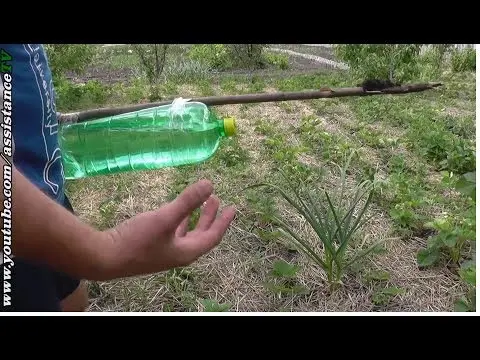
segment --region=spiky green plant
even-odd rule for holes
[[[353,151],[347,158],[343,167],[337,165],[340,170],[340,185],[331,192],[324,189],[310,188],[299,180],[294,184],[291,179],[280,171],[284,175],[289,194],[282,187],[269,183],[261,183],[250,186],[247,188],[268,187],[278,192],[312,227],[322,245],[324,251],[316,251],[317,247],[312,245],[311,240],[303,238],[290,226],[283,220],[274,215],[271,220],[278,225],[282,233],[303,253],[312,261],[323,269],[326,273],[328,281],[332,288],[340,284],[346,269],[353,264],[373,251],[381,241],[377,242],[365,249],[357,251],[347,257],[347,251],[359,229],[370,220],[371,216],[366,217],[366,212],[372,200],[373,192],[373,183],[368,180],[356,185],[351,195],[347,188],[347,170],[354,154]]]

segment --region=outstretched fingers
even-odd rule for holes
[[[204,203],[201,208],[201,213],[195,230],[207,230],[215,219],[217,214],[220,202],[216,196],[212,195]],[[178,227],[175,233],[176,237],[182,237],[186,235],[188,231],[188,225],[190,217],[186,217],[181,223]]]
[[[163,208],[166,224],[167,222],[177,228],[185,218],[187,218],[209,198],[213,191],[212,184],[205,179],[187,187],[177,198]]]
[[[236,212],[234,207],[227,207],[222,211],[221,215],[214,220],[211,225],[209,229],[204,232],[205,236],[215,239],[215,241],[219,242],[226,232],[232,221],[234,220]]]
[[[202,207],[200,217],[196,226],[196,230],[203,230],[201,231],[207,230],[216,218],[220,203],[219,199],[213,194],[204,204]]]
[[[181,243],[179,245],[183,254],[188,258],[187,261],[192,261],[203,255],[212,249],[220,243],[227,230],[235,216],[235,210],[232,206],[224,209],[220,215],[215,219],[213,221],[208,228],[202,230],[198,229],[188,234],[185,238],[181,239]]]
[[[188,230],[189,218],[190,217],[186,217],[180,224],[176,230],[175,234],[176,235],[174,236],[181,237],[185,236]]]

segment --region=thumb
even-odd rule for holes
[[[202,180],[189,186],[174,200],[165,206],[164,209],[165,213],[164,218],[169,224],[176,227],[179,224],[195,210],[201,206],[211,195],[213,191],[213,185],[207,180]]]

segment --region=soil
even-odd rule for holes
[[[66,77],[75,83],[84,83],[88,81],[96,80],[102,83],[107,84],[111,84],[121,82],[126,82],[133,77],[134,73],[132,69],[126,68],[113,68],[106,66],[91,66],[85,73],[80,76],[72,73],[68,73]]]

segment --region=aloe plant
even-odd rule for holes
[[[276,191],[310,224],[317,236],[316,241],[320,241],[323,246],[323,252],[317,251],[309,239],[302,238],[296,231],[283,220],[273,215],[271,220],[278,225],[281,232],[303,253],[312,261],[326,272],[327,279],[332,288],[341,283],[342,277],[348,267],[373,251],[380,242],[378,242],[367,248],[356,252],[351,257],[347,257],[347,250],[357,232],[372,216],[366,217],[366,212],[372,200],[373,192],[373,183],[369,180],[356,185],[353,196],[348,193],[346,181],[347,177],[347,171],[354,153],[353,151],[348,157],[343,167],[337,165],[340,170],[340,185],[333,190],[333,194],[325,189],[309,188],[300,179],[296,185],[281,171],[286,181],[288,192],[279,186],[269,183],[261,183],[252,185],[247,188],[268,187]]]

